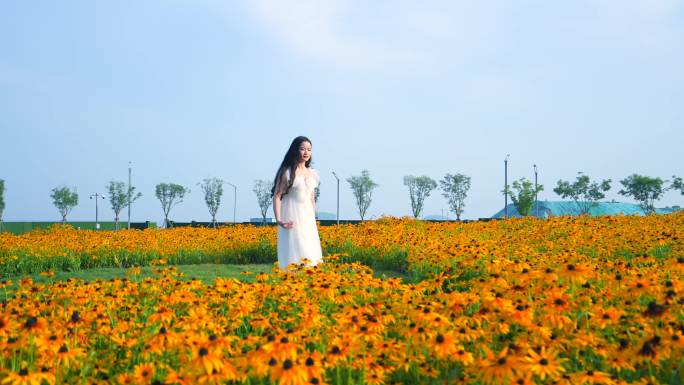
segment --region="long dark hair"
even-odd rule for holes
[[[297,136],[292,142],[276,174],[271,192],[272,197],[275,193],[275,189],[282,177],[283,173],[287,170],[289,170],[289,176],[286,188],[282,195],[286,195],[294,182],[296,169],[300,161],[299,147],[304,142],[312,143],[306,136]],[[312,157],[309,157],[305,164],[308,169],[312,161]]]

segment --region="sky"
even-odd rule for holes
[[[237,221],[260,216],[253,188],[255,179],[272,179],[293,137],[304,135],[312,140],[314,167],[321,173],[320,211],[335,213],[337,189],[332,170],[340,176],[340,216],[344,219],[359,219],[351,190],[345,179],[367,168],[377,185],[367,217],[410,215],[411,209],[403,175],[427,175],[438,181],[447,173],[466,173],[472,180],[463,218],[489,217],[503,208],[504,158],[510,153],[509,180],[534,177],[533,164],[539,168],[540,200],[559,200],[553,189],[559,179],[574,180],[579,170],[596,179],[613,179],[613,187],[605,200],[632,201],[617,194],[620,180],[633,173],[671,179],[672,175],[684,175],[684,9],[683,0],[503,1],[209,0],[165,0],[100,2],[67,0],[61,1],[0,1],[0,178],[6,181],[4,221],[48,221],[61,219],[49,196],[55,186],[75,187],[81,198],[68,220],[94,220],[95,206],[89,195],[104,192],[109,180],[126,181],[131,161],[133,185],[144,195],[132,207],[132,221],[162,221],[163,213],[153,189],[158,182],[179,183],[192,191],[171,213],[171,220],[210,220],[198,182],[216,176],[237,185]],[[448,213],[447,200],[436,190],[425,200],[425,215]],[[217,220],[231,221],[233,213],[233,189],[227,185]],[[684,195],[669,190],[656,206],[684,205]],[[114,219],[107,201],[100,202],[100,220]]]

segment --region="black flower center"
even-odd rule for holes
[[[26,322],[25,324],[26,328],[30,328],[28,329],[35,327],[37,323],[37,318],[35,317],[29,317]]]

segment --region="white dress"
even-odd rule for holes
[[[304,176],[296,174],[293,183],[288,192],[281,199],[281,222],[293,221],[293,227],[287,230],[278,225],[277,255],[280,269],[286,271],[289,263],[302,263],[304,258],[308,259],[310,266],[316,265],[322,261],[322,253],[315,215],[315,210],[311,200],[313,191],[320,183],[320,177],[317,171],[310,168],[310,175]],[[283,180],[286,181],[289,176],[289,170],[286,170]]]

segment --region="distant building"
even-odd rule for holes
[[[250,218],[250,223],[260,223],[264,222],[269,223],[275,223],[275,222],[274,218],[266,217],[265,220],[261,217],[256,217],[258,218]]]
[[[437,214],[433,214],[435,215],[427,215],[422,218],[425,220],[440,221],[444,221],[449,220],[449,218],[445,216]]]
[[[536,216],[544,218],[553,216],[580,215],[581,212],[577,204],[573,201],[538,201],[538,207],[532,208],[531,216]],[[609,215],[644,215],[643,209],[637,204],[617,202],[598,202],[590,211],[590,215],[594,216]],[[665,214],[680,210],[677,206],[662,208],[656,208],[656,213],[661,214]],[[521,217],[513,203],[508,205],[508,217]],[[491,217],[494,218],[501,218],[505,217],[505,209],[502,209]]]
[[[317,217],[315,217],[319,220],[334,220],[338,217],[337,216],[335,213],[331,213],[322,211],[318,211],[320,212],[317,212]]]

